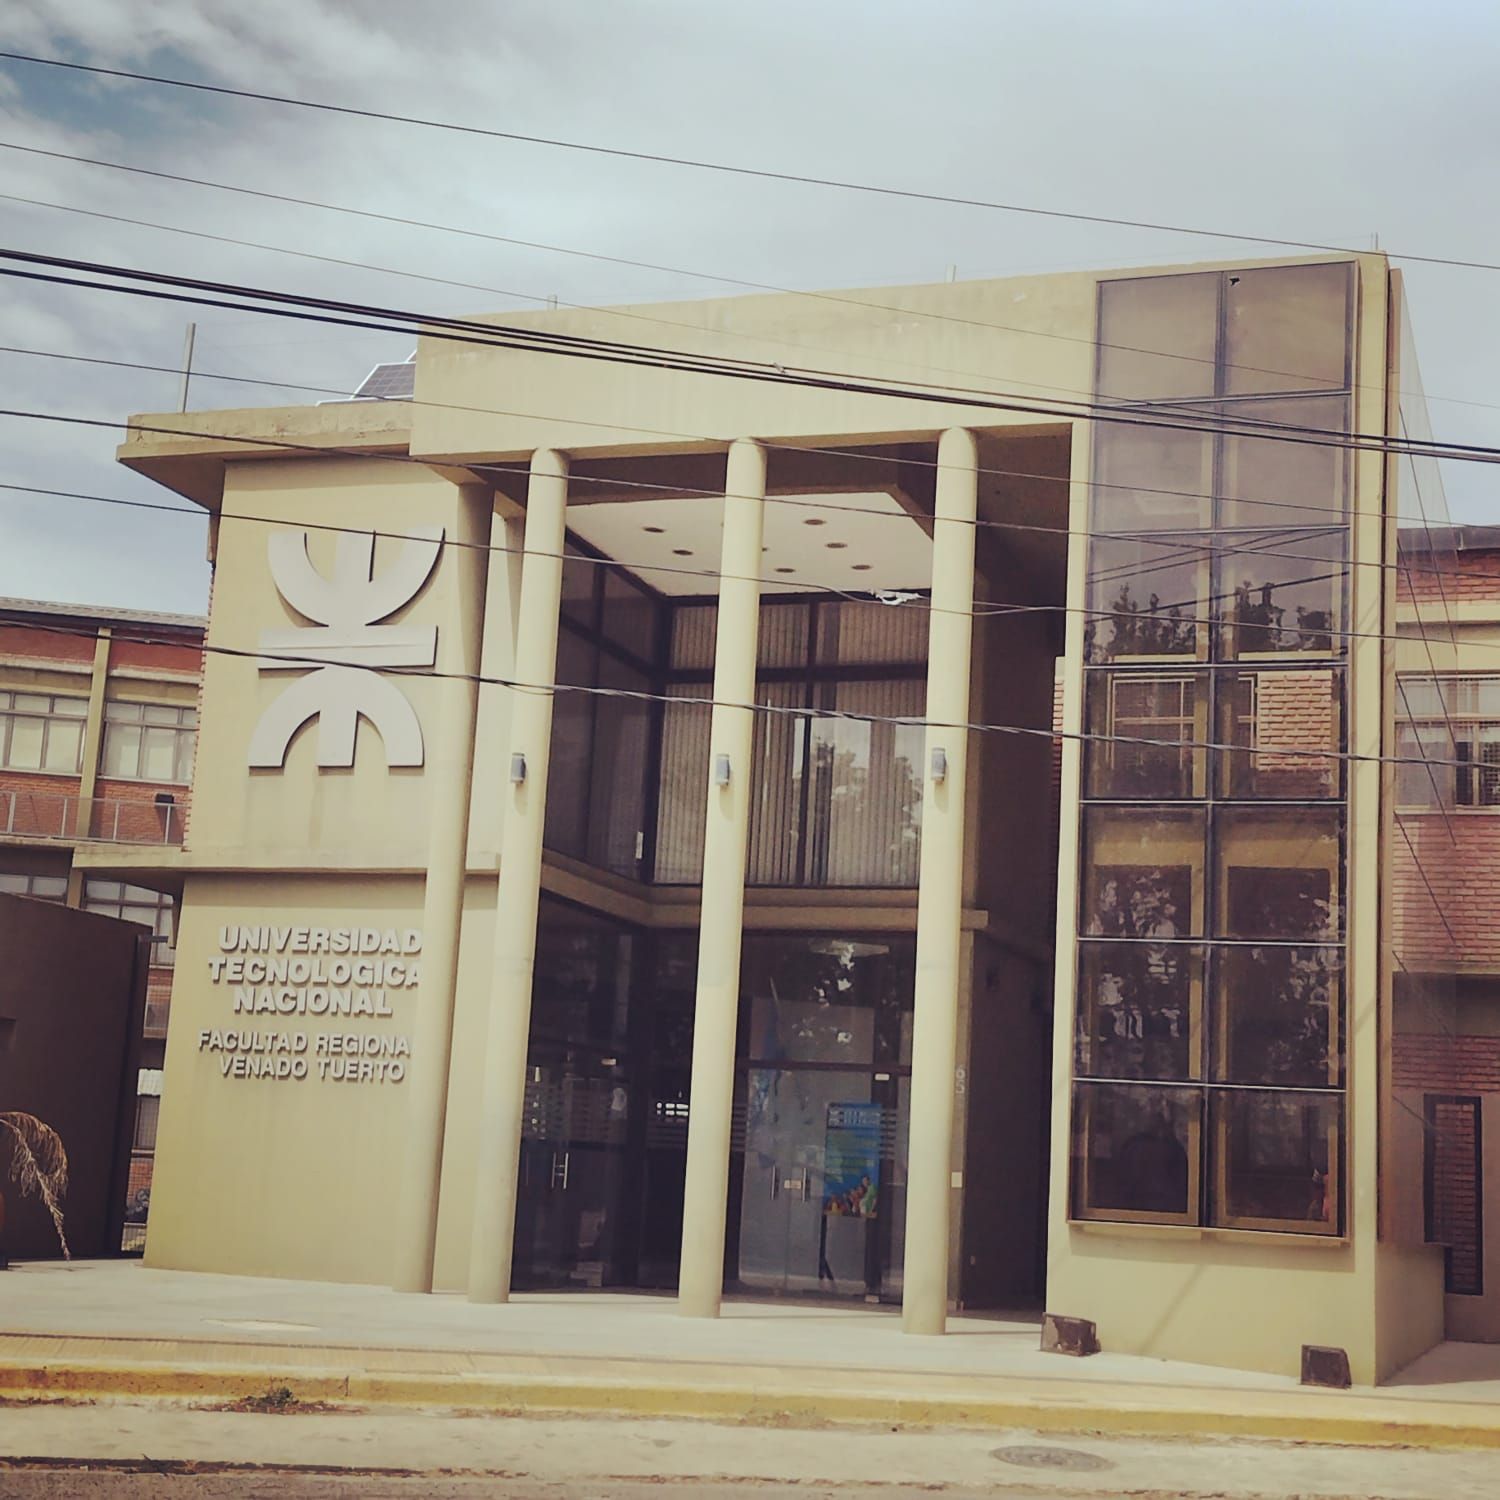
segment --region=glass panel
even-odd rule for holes
[[[554,694],[549,773],[545,819],[545,843],[548,848],[570,855],[583,855],[588,814],[590,740],[595,694],[562,692]],[[597,649],[568,630],[559,631],[555,681],[566,684],[593,685]]]
[[[645,661],[654,661],[659,609],[657,601],[617,569],[608,568],[604,570],[602,634],[606,642],[618,645]]]
[[[51,710],[51,699],[45,694],[35,694],[16,692],[13,696],[13,705],[16,710],[45,715]]]
[[[83,724],[76,720],[54,720],[49,723],[46,740],[45,770],[74,774],[80,769],[81,763]]]
[[[1342,387],[1347,383],[1346,363],[1352,266],[1348,262],[1322,265],[1263,268],[1228,275],[1225,291],[1225,390],[1231,394]]]
[[[711,708],[706,702],[668,703],[664,705],[663,730],[654,879],[664,883],[696,883],[701,877],[707,798]],[[668,686],[669,697],[707,698],[711,691],[708,683]]]
[[[650,740],[651,704],[644,699],[600,697],[595,700],[592,757],[592,792],[589,804],[588,859],[615,873],[633,877],[638,873],[645,821],[645,780]],[[601,653],[599,677],[600,685],[644,693],[651,689],[650,678]]]
[[[755,715],[747,881],[759,885],[795,885],[799,879],[806,718],[788,713],[770,712]],[[757,688],[757,702],[780,707],[805,706],[807,690],[802,682],[762,684]]]
[[[14,769],[41,770],[46,721],[42,718],[16,717],[11,719],[11,730],[6,764]]]
[[[1138,1084],[1082,1083],[1075,1085],[1072,1154],[1074,1217],[1195,1223],[1199,1220],[1200,1137],[1203,1102],[1202,1090],[1190,1088],[1156,1088]]]
[[[160,1099],[156,1096],[139,1096],[137,1100],[137,1108],[133,1149],[142,1152],[154,1152],[156,1146]]]
[[[1341,936],[1341,815],[1334,809],[1261,810],[1244,807],[1225,807],[1217,813],[1217,932],[1226,937],[1256,940],[1329,941]]]
[[[1236,798],[1318,798],[1339,796],[1341,789],[1342,704],[1341,675],[1333,669],[1226,671],[1219,678],[1220,742],[1245,748],[1219,754],[1222,795]]]
[[[1214,272],[1183,275],[1106,281],[1100,284],[1098,395],[1107,399],[1162,400],[1209,395],[1214,392],[1214,361],[1217,332],[1219,277]]]
[[[137,777],[139,769],[142,729],[137,725],[116,722],[106,725],[103,746],[103,772],[106,777],[131,778]]]
[[[176,734],[175,729],[151,727],[144,730],[140,773],[143,779],[157,781],[168,781],[172,779],[175,764]]]
[[[1087,730],[1100,738],[1084,742],[1087,796],[1101,798],[1177,799],[1204,795],[1205,753],[1200,747],[1208,738],[1206,673],[1095,672],[1086,674]]]
[[[593,629],[596,624],[595,592],[599,574],[609,570],[590,560],[571,544],[565,546],[565,559],[562,572],[560,615],[587,629]]]
[[[1211,525],[1213,478],[1212,435],[1140,424],[1101,422],[1095,427],[1093,523],[1096,531],[1173,530]]]
[[[174,759],[174,771],[173,780],[184,783],[190,782],[195,748],[195,733],[189,729],[177,734]]]
[[[1150,812],[1096,807],[1085,810],[1080,929],[1084,936],[1166,939],[1200,935],[1203,930],[1204,815],[1200,812]]]
[[[1342,608],[1346,531],[1286,531],[1243,534],[1231,547],[1219,551],[1213,610],[1220,623],[1220,653],[1225,660],[1266,653],[1312,652],[1322,655],[1343,655]]]
[[[1180,536],[1172,538],[1095,539],[1090,548],[1088,617],[1085,628],[1085,659],[1100,663],[1126,657],[1205,656],[1206,631],[1201,622],[1208,618],[1206,549],[1202,540]]]
[[[1347,428],[1347,401],[1342,397],[1248,403],[1221,408],[1226,425],[1244,430],[1225,433],[1220,524],[1224,526],[1290,527],[1325,524],[1342,518],[1346,499],[1349,452],[1331,443],[1282,440],[1256,433],[1259,423],[1343,431]]]
[[[141,721],[144,706],[137,704],[108,701],[105,708],[105,717],[107,722],[126,723],[137,723]]]
[[[1080,945],[1074,1064],[1079,1075],[1124,1079],[1188,1079],[1201,1077],[1201,1024],[1203,989],[1203,949],[1197,945],[1090,942]]]
[[[897,607],[866,602],[823,602],[818,605],[817,661],[822,664],[921,664],[926,662],[930,616],[924,600]]]
[[[806,883],[814,885],[857,886],[915,886],[919,856],[922,783],[920,770],[925,731],[919,723],[899,725],[883,721],[886,716],[919,716],[926,690],[921,682],[840,683],[834,691],[834,707],[848,712],[882,717],[882,721],[819,717],[812,721]]]
[[[553,901],[545,901],[538,930],[533,1003],[533,1031],[573,1043],[588,1041],[610,1043],[623,1041],[627,1033],[632,938],[609,923]]]
[[[1338,1176],[1343,1101],[1339,1096],[1235,1090],[1215,1093],[1211,1101],[1211,1121],[1216,1159],[1212,1197],[1212,1222],[1217,1226],[1337,1234],[1340,1220],[1341,1192]]]
[[[87,714],[87,698],[57,697],[52,700],[52,711],[55,716],[70,718],[84,718]]]
[[[810,625],[809,605],[801,604],[762,604],[759,614],[757,664],[762,667],[802,667],[807,663]]]
[[[145,723],[155,725],[170,725],[175,726],[179,720],[179,710],[172,706],[147,704],[143,706],[143,712],[142,716]]]
[[[1214,1077],[1225,1081],[1291,1087],[1326,1087],[1339,1085],[1342,1072],[1342,951],[1338,948],[1279,946],[1265,947],[1226,947],[1218,951],[1215,1012]]]
[[[717,607],[711,605],[679,605],[672,608],[671,651],[671,667],[676,670],[710,670],[714,665]]]
[[[1398,723],[1396,753],[1403,761],[1396,769],[1397,806],[1431,808],[1452,804],[1455,772],[1454,766],[1440,763],[1457,759],[1453,742],[1445,726]]]

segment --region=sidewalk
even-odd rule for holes
[[[16,1397],[148,1396],[225,1401],[286,1385],[301,1400],[560,1412],[713,1418],[796,1425],[832,1421],[1133,1434],[1262,1436],[1309,1441],[1500,1447],[1500,1347],[1442,1345],[1385,1388],[1335,1392],[1304,1390],[1293,1379],[1114,1354],[1079,1360],[1040,1353],[1035,1320],[955,1317],[945,1338],[908,1337],[887,1309],[730,1302],[719,1321],[679,1318],[671,1298],[627,1293],[528,1294],[502,1306],[476,1306],[455,1295],[415,1296],[378,1288],[161,1271],[118,1262],[29,1264],[0,1275],[0,1394]]]

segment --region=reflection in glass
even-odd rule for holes
[[[1217,822],[1217,927],[1220,934],[1229,938],[1294,941],[1327,941],[1341,937],[1341,817],[1336,809],[1305,808],[1281,810],[1226,806],[1219,811]]]
[[[1195,945],[1091,942],[1081,945],[1075,1035],[1076,1072],[1083,1076],[1124,1079],[1186,1079],[1201,1076],[1198,1045],[1203,977],[1203,950]]]
[[[644,840],[645,782],[650,734],[651,704],[644,698],[599,697],[595,700],[592,754],[592,784],[587,835],[587,857],[591,862],[621,875],[636,876]],[[652,679],[603,653],[600,662],[599,680],[601,685],[637,693],[648,693]]]
[[[1199,1222],[1199,1151],[1203,1098],[1201,1090],[1186,1088],[1157,1088],[1136,1084],[1082,1083],[1075,1086],[1073,1155],[1074,1215],[1081,1218]]]
[[[534,1034],[572,1043],[623,1041],[627,1032],[633,940],[628,932],[584,911],[544,898],[539,918],[532,1006]]]
[[[560,609],[562,617],[587,629],[594,628],[596,620],[596,591],[600,573],[611,571],[603,568],[569,542],[565,548],[562,576]]]
[[[1320,265],[1271,267],[1230,273],[1225,290],[1225,393],[1235,395],[1314,389],[1339,389],[1348,383],[1347,355],[1353,268],[1347,261]]]
[[[659,883],[696,883],[701,879],[708,786],[708,760],[712,708],[706,700],[711,690],[703,683],[667,685],[667,697],[688,701],[667,702],[664,706],[658,799],[654,878]]]
[[[651,662],[655,655],[659,607],[656,601],[617,568],[607,568],[603,570],[603,612],[601,630],[605,640],[628,651],[641,660]]]
[[[1219,680],[1220,742],[1237,748],[1219,754],[1222,795],[1237,798],[1324,798],[1341,794],[1341,676],[1334,668],[1245,670],[1221,673]]]
[[[545,847],[572,856],[582,856],[585,850],[590,772],[590,749],[595,695],[581,692],[559,692],[554,695],[544,829]],[[555,681],[560,684],[594,685],[597,650],[568,629],[561,629],[558,634]]]
[[[1088,582],[1088,617],[1085,629],[1085,658],[1095,663],[1125,657],[1195,656],[1200,654],[1201,624],[1207,617],[1205,543],[1190,536],[1153,538],[1098,538],[1091,543]]]
[[[1343,1101],[1338,1095],[1238,1090],[1214,1093],[1211,1103],[1211,1123],[1216,1159],[1212,1198],[1212,1223],[1220,1226],[1337,1234],[1342,1213],[1338,1167]]]
[[[1100,422],[1094,437],[1094,528],[1096,532],[1173,530],[1210,525],[1213,482],[1212,435],[1140,423]]]
[[[1279,946],[1225,947],[1218,956],[1215,1016],[1215,1076],[1224,1081],[1292,1087],[1327,1087],[1339,1084],[1342,1066],[1342,951],[1336,947]]]
[[[1165,400],[1212,395],[1214,388],[1219,276],[1215,273],[1196,273],[1176,276],[1108,280],[1100,284],[1098,396],[1106,399]]]
[[[1204,673],[1092,672],[1086,676],[1087,730],[1095,738],[1084,742],[1087,796],[1102,798],[1176,799],[1203,795],[1204,752],[1200,747],[1207,737],[1207,679]]]
[[[1347,399],[1340,396],[1295,400],[1278,400],[1221,408],[1227,430],[1223,439],[1222,503],[1219,524],[1228,527],[1254,526],[1287,528],[1323,525],[1343,519],[1350,454],[1335,442],[1321,443],[1261,435],[1256,428],[1265,424],[1343,432],[1347,427]]]
[[[925,732],[921,724],[892,724],[886,716],[920,716],[926,691],[920,681],[840,683],[834,690],[834,707],[847,713],[881,716],[882,721],[819,716],[811,721],[807,885],[915,886],[920,847],[922,781],[920,771]]]
[[[1341,621],[1346,533],[1341,529],[1245,533],[1232,548],[1222,548],[1217,556],[1213,614],[1220,622],[1220,655],[1227,660],[1262,653],[1313,652],[1322,655],[1342,654],[1344,649]]]
[[[1085,848],[1081,900],[1081,933],[1086,936],[1166,940],[1202,934],[1203,813],[1144,812],[1094,807],[1085,813]]]

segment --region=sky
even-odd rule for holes
[[[693,0],[444,0],[261,0],[249,7],[174,0],[8,0],[0,14],[1,49],[579,141],[1021,204],[1392,252],[1499,260],[1500,9],[1482,3],[1266,0],[1251,8],[1218,0],[861,0],[764,0],[737,8]],[[603,304],[726,294],[714,275],[805,289],[850,288],[1079,269],[1272,254],[1249,244],[864,195],[429,131],[0,61],[0,245],[440,313],[474,314],[562,301]],[[0,406],[117,424],[129,414],[176,409],[186,320],[197,315],[192,408],[293,404],[351,391],[376,361],[406,357],[410,340],[4,279],[0,288]],[[114,463],[118,430],[0,416],[0,483],[76,492],[73,498],[0,488],[0,595],[195,613],[207,609],[203,518],[113,506],[81,495],[188,505]],[[1500,271],[1404,265],[1435,437],[1500,447]],[[700,272],[673,275],[358,218],[27,154],[14,146],[40,148]],[[1500,523],[1500,471],[1484,463],[1447,463],[1444,477],[1453,520]],[[349,259],[467,284],[451,287],[147,226]],[[109,360],[164,367],[156,372],[108,367]]]

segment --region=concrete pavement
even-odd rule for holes
[[[258,1395],[283,1384],[304,1400],[554,1412],[604,1412],[803,1424],[838,1421],[1129,1434],[1214,1434],[1351,1442],[1500,1447],[1500,1349],[1447,1345],[1379,1391],[1325,1392],[1302,1389],[1292,1377],[1245,1373],[1106,1353],[1082,1361],[1040,1353],[1034,1319],[956,1318],[947,1337],[909,1337],[886,1309],[790,1303],[729,1303],[719,1320],[683,1319],[670,1298],[616,1293],[535,1294],[498,1306],[476,1306],[458,1297],[399,1294],[385,1289],[168,1272],[117,1262],[24,1265],[0,1277],[0,1393],[23,1397],[144,1395],[218,1401]]]

